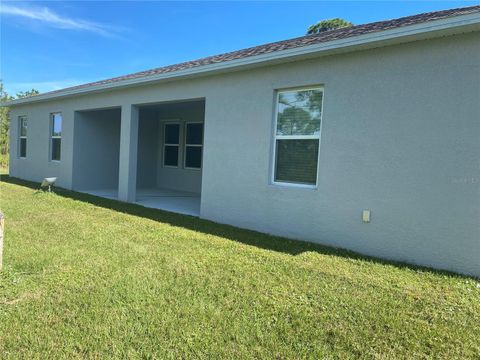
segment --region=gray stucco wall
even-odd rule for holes
[[[71,188],[72,176],[73,136],[73,119],[74,115],[73,111],[65,112],[62,104],[49,102],[51,103],[45,103],[20,107],[12,109],[10,115],[11,122],[10,127],[10,153],[9,172],[10,176],[32,181],[41,182],[44,177],[57,177],[57,185],[64,187]],[[62,132],[62,141],[61,162],[50,161],[50,114],[55,112],[62,112],[63,117]],[[18,136],[19,128],[18,116],[27,116],[28,120],[27,145],[27,158],[19,158]]]
[[[139,135],[137,162],[137,188],[147,188],[156,187],[158,170],[157,168],[158,164],[159,140],[158,131],[159,133],[159,123],[157,117],[157,113],[154,111],[140,111],[139,120]]]
[[[111,110],[80,112],[74,113],[74,138],[73,167],[72,188],[78,190],[113,189],[118,189],[119,156],[120,138],[120,109],[109,109]]]
[[[411,43],[215,76],[126,89],[62,100],[16,107],[12,113],[13,118],[25,114],[29,116],[29,160],[16,159],[16,147],[12,147],[11,175],[33,180],[57,172],[62,186],[71,187],[72,127],[73,110],[197,98],[206,98],[201,214],[204,218],[279,235],[355,250],[365,254],[471,274],[480,275],[480,38],[477,33],[461,35]],[[318,188],[313,190],[278,186],[270,184],[275,89],[322,84],[325,90],[320,153]],[[64,112],[64,161],[54,166],[48,162],[48,112]],[[372,221],[368,225],[361,222],[362,209],[372,209]],[[12,126],[12,138],[16,139],[17,126]]]

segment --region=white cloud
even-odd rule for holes
[[[23,82],[13,83],[5,82],[4,87],[6,92],[11,95],[14,95],[20,92],[28,91],[32,89],[35,89],[42,93],[50,91],[58,90],[69,87],[87,83],[90,82],[87,80],[62,80],[58,81],[32,82]]]
[[[33,7],[22,7],[7,5],[4,2],[0,7],[0,14],[22,17],[41,22],[56,28],[92,32],[104,36],[112,36],[116,32],[120,31],[122,29],[111,26],[79,19],[75,19],[60,15],[52,11],[46,7],[41,8]]]

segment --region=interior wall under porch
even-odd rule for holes
[[[196,169],[188,168],[185,164],[185,134],[186,124],[193,122],[204,123],[205,109],[205,103],[204,100],[201,101],[177,103],[160,108],[159,113],[159,140],[162,146],[159,147],[160,152],[158,157],[159,163],[158,169],[157,186],[161,188],[168,188],[181,191],[185,191],[200,194],[202,183],[202,168]],[[163,165],[164,137],[165,124],[172,121],[180,123],[180,131],[179,162],[178,167],[168,167]],[[203,158],[202,160],[202,166],[203,168]]]
[[[120,140],[121,108],[86,111],[79,111],[75,112],[74,125],[74,147],[73,170],[72,188],[76,190],[102,190],[106,189],[118,191],[119,158]]]
[[[140,109],[139,118],[137,160],[137,188],[152,188],[157,186],[157,180],[158,152],[159,144],[158,133],[159,125],[156,111],[149,109]]]
[[[202,173],[202,168],[189,168],[185,163],[185,131],[187,123],[204,123],[205,104],[203,100],[194,100],[152,105],[140,107],[138,137],[137,178],[137,189],[155,188],[176,190],[177,191],[193,193],[200,195],[201,191]],[[165,124],[179,124],[178,166],[166,166],[164,162],[165,140]]]

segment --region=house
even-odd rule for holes
[[[12,124],[11,129],[10,176],[35,181],[54,176],[58,177],[57,186],[190,215],[254,230],[353,250],[369,255],[480,276],[480,5],[412,16],[362,25],[301,37],[64,89],[10,102]]]

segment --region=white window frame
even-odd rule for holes
[[[171,120],[163,122],[163,139],[162,144],[163,142],[162,153],[162,167],[167,168],[179,168],[180,166],[180,160],[181,140],[182,136],[181,135],[182,130],[181,121],[179,120]],[[166,143],[166,126],[169,125],[178,125],[179,129],[178,144],[174,144]],[[165,163],[165,156],[166,152],[165,150],[166,146],[175,146],[178,148],[177,155],[177,166],[167,165]]]
[[[275,89],[274,123],[273,130],[272,161],[270,181],[271,184],[276,186],[298,188],[311,189],[315,190],[318,189],[318,183],[320,163],[320,150],[324,108],[323,104],[325,95],[324,90],[324,86],[319,85],[315,86]],[[307,91],[309,90],[318,90],[322,91],[322,101],[320,119],[320,127],[318,135],[277,135],[278,112],[279,108],[279,98],[281,93],[295,91]],[[275,181],[276,165],[277,140],[308,140],[310,139],[318,139],[317,174],[316,172],[315,184],[306,184],[291,182],[279,181]]]
[[[183,160],[183,165],[184,169],[192,170],[201,171],[203,166],[203,154],[204,132],[204,122],[198,121],[187,121],[185,123],[184,130],[184,134],[183,155],[184,153]],[[202,129],[202,144],[187,144],[187,128],[188,124],[202,124],[203,128]],[[195,167],[188,167],[186,166],[186,162],[187,146],[192,147],[198,147],[202,148],[201,151],[201,165],[199,168]]]
[[[61,142],[60,149],[62,148],[62,135],[58,136],[59,135],[53,135],[54,131],[54,116],[57,115],[61,115],[62,119],[61,129],[61,133],[63,133],[63,116],[62,112],[54,112],[50,114],[50,141],[49,158],[51,162],[58,163],[61,161],[62,155],[62,150],[60,150],[60,159],[53,159],[53,139],[60,139]]]
[[[18,116],[18,129],[19,133],[18,140],[18,158],[22,159],[26,159],[27,158],[28,140],[27,141],[28,133],[28,117],[25,115],[20,115],[22,116]],[[21,145],[22,139],[25,139],[26,145],[26,149],[25,156],[21,156]],[[22,135],[23,120],[27,120],[27,135]]]

